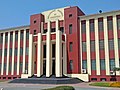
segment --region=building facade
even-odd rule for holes
[[[56,77],[61,77],[64,75],[70,77],[76,77],[84,81],[116,81],[114,80],[120,81],[120,71],[113,72],[114,67],[120,67],[120,15],[120,11],[114,11],[96,14],[90,15],[85,15],[79,8],[75,6],[76,7],[68,7],[60,8],[43,12],[39,14],[35,14],[30,16],[30,25],[0,30],[0,79],[9,79],[22,78],[26,78],[34,76],[39,77],[45,76],[46,77],[50,77],[53,75]]]

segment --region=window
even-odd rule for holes
[[[20,62],[20,71],[22,71],[22,68],[23,64],[24,63]]]
[[[82,42],[82,52],[86,52],[86,42]]]
[[[13,34],[10,34],[10,41],[13,41]]]
[[[34,24],[38,21],[34,20]]]
[[[29,31],[27,31],[26,34],[26,39],[29,39]]]
[[[15,36],[15,41],[18,41],[18,33],[16,33]]]
[[[18,54],[17,49],[17,48],[15,48],[15,56],[17,56],[17,52]]]
[[[81,31],[82,33],[86,33],[86,23],[87,22],[83,21],[81,23]]]
[[[115,66],[115,60],[114,59],[110,59],[109,61],[110,65],[109,63],[110,67],[110,71],[111,69],[112,71]]]
[[[23,48],[21,46],[20,50],[20,54],[22,57],[23,53]]]
[[[73,48],[72,50],[73,44],[71,41],[69,44],[69,51],[72,52]]]
[[[120,37],[118,40],[118,47],[120,50]]]
[[[2,49],[0,49],[0,56],[2,56]]]
[[[8,40],[8,35],[6,33],[5,37],[5,41],[7,44]]]
[[[26,55],[29,55],[29,47],[26,47]]]
[[[87,69],[87,60],[82,60],[82,69]]]
[[[43,45],[43,58],[46,58],[46,45]]]
[[[51,32],[56,32],[56,29],[55,28],[51,28]]]
[[[73,60],[70,60],[70,69],[72,72],[73,68]]]
[[[34,35],[36,35],[36,30],[34,30]]]
[[[99,31],[103,31],[104,30],[103,25],[103,21],[99,21],[98,19],[98,29]]]
[[[64,27],[60,27],[60,30],[63,34],[64,32]]]
[[[29,71],[28,70],[28,63],[26,61],[25,66],[25,70]]]
[[[99,43],[99,48],[100,50],[104,50],[104,40],[100,40]]]
[[[107,19],[107,24],[108,30],[113,30],[113,23],[112,19],[107,18],[109,19]]]
[[[90,20],[89,24],[90,22],[90,32],[94,32],[94,20]]]
[[[20,39],[23,40],[24,34],[25,33],[21,32]]]
[[[10,48],[9,53],[10,56],[12,56],[12,48]]]
[[[6,63],[4,63],[4,73],[6,70]]]
[[[120,18],[118,18],[117,21],[117,29],[120,30]]]
[[[14,70],[16,73],[17,69],[17,62],[15,62],[14,65]]]
[[[109,48],[109,50],[114,50],[114,40],[112,39],[113,40],[108,40]]]
[[[95,41],[91,40],[93,41],[90,41],[90,44],[91,52],[94,51],[95,51]]]
[[[3,41],[3,35],[1,35],[0,39],[0,43],[4,42]]]
[[[1,62],[0,64],[0,74],[1,72]]]
[[[69,34],[72,34],[72,24],[70,24],[69,27]]]
[[[91,60],[91,66],[92,70],[96,70],[96,60]]]
[[[100,68],[101,70],[105,70],[105,59],[101,59],[100,62]]]
[[[4,51],[4,56],[7,56],[7,48],[5,48]]]
[[[46,33],[47,31],[47,29],[45,29],[44,28],[43,33]]]
[[[72,14],[69,14],[69,17],[72,17]]]
[[[12,64],[13,63],[9,63],[9,72],[11,72]]]

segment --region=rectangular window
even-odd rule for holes
[[[28,70],[28,63],[26,61],[25,66],[25,70],[29,71]]]
[[[82,69],[87,69],[87,60],[82,60]]]
[[[99,40],[99,48],[100,50],[104,50],[104,40]]]
[[[56,32],[56,28],[51,28],[51,32]]]
[[[0,74],[1,72],[1,62],[0,64]]]
[[[90,32],[94,32],[94,20],[90,20],[89,22],[90,26],[89,24],[90,30]]]
[[[60,27],[60,30],[63,34],[64,32],[64,27]]]
[[[6,70],[6,63],[4,63],[4,73]]]
[[[107,18],[107,24],[108,30],[113,30],[113,20],[109,18]]]
[[[0,57],[2,57],[2,49],[0,49]]]
[[[10,56],[12,56],[12,48],[10,48],[9,53]]]
[[[13,34],[10,34],[10,41],[13,41]]]
[[[15,41],[18,41],[18,33],[16,33],[15,36]]]
[[[9,72],[11,72],[12,64],[10,61],[9,66]]]
[[[72,52],[73,50],[73,43],[71,41],[69,44],[69,51]]]
[[[4,51],[4,56],[7,56],[7,48],[5,48]]]
[[[70,60],[70,69],[72,72],[73,68],[73,60]]]
[[[91,68],[92,70],[96,70],[96,60],[90,60],[92,61],[91,64]]]
[[[46,58],[46,45],[43,45],[43,58]]]
[[[22,57],[23,53],[23,48],[21,46],[20,50],[20,54]]]
[[[81,23],[81,31],[82,33],[86,33],[86,23],[87,22],[83,21]]]
[[[26,55],[29,55],[29,47],[26,47]]]
[[[20,37],[21,40],[23,40],[24,34],[25,33],[21,32]]]
[[[14,65],[14,71],[17,72],[17,62],[15,62]]]
[[[24,63],[20,62],[20,70],[22,73],[22,68],[23,64]]]
[[[120,51],[120,38],[118,38],[118,47]]]
[[[120,18],[117,18],[117,29],[120,30]]]
[[[105,70],[105,59],[100,59],[100,68],[101,70]]]
[[[16,57],[18,52],[16,51],[18,51],[16,47],[15,50],[15,55]]]
[[[35,31],[34,29],[34,35],[38,34],[37,33],[36,29]]]
[[[47,33],[47,29],[45,29],[44,28],[43,33]]]
[[[99,20],[101,21],[98,20],[98,29],[100,31],[104,31],[103,24],[103,20]]]
[[[7,44],[8,40],[8,35],[6,33],[5,37],[5,41]]]
[[[82,42],[82,52],[86,52],[86,42]]]
[[[95,41],[91,40],[93,41],[90,41],[90,46],[91,52],[94,51],[95,51]]]
[[[109,48],[109,50],[114,50],[114,40],[112,39],[113,40],[108,40]]]
[[[1,34],[0,41],[0,43],[3,43],[3,34]]]
[[[29,31],[27,31],[26,34],[26,39],[29,39]]]
[[[69,27],[69,34],[72,34],[72,24],[70,24]]]
[[[110,66],[110,70],[113,70],[115,66],[115,60],[114,59],[110,59],[109,61],[110,65],[109,63]]]

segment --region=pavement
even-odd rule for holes
[[[67,86],[65,85],[69,86],[73,86],[75,89],[76,90],[120,90],[120,88],[115,88],[107,87],[103,87],[89,86],[89,83],[86,83],[82,82],[84,83],[72,84],[61,84],[57,85],[49,84],[26,84],[20,83],[22,84],[15,83],[1,82],[0,83],[0,90],[40,90],[54,87],[59,86]]]

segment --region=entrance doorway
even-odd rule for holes
[[[46,60],[43,60],[43,75],[46,75]]]
[[[55,75],[55,60],[52,60],[52,75]]]

